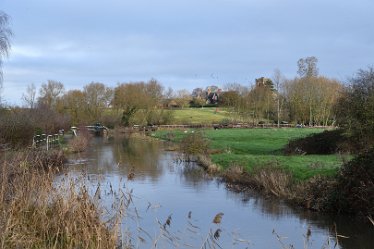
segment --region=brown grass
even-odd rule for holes
[[[79,133],[78,131],[78,136],[74,137],[68,143],[68,148],[70,152],[76,153],[84,151],[87,149],[91,135],[85,128],[80,128]]]
[[[0,166],[0,248],[116,248],[118,241],[116,226],[111,229],[99,218],[100,212],[87,194],[85,188],[78,191],[71,185],[69,191],[61,191],[52,185],[55,169],[62,166],[62,161],[54,160],[60,157],[55,153],[51,154],[39,155],[34,152],[22,152],[4,156]]]
[[[253,174],[251,175],[251,179],[255,185],[260,186],[266,192],[274,194],[275,196],[285,198],[283,197],[289,198],[292,196],[292,192],[291,188],[292,184],[292,175],[277,166],[269,165],[254,170]]]
[[[248,188],[260,190],[266,194],[270,194],[279,197],[288,199],[292,199],[294,194],[292,189],[294,185],[292,175],[279,167],[274,163],[270,163],[270,164],[257,167],[254,168],[252,172],[245,171],[243,167],[239,165],[234,164],[227,169],[222,175],[226,182],[241,185],[243,190]]]

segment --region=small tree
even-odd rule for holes
[[[273,80],[276,90],[277,109],[277,124],[278,128],[280,127],[280,123],[281,105],[281,101],[280,90],[285,79],[285,77],[284,77],[279,69],[275,69],[274,71]]]
[[[137,112],[141,111],[145,114],[143,118],[147,119],[148,114],[152,114],[153,111],[157,109],[161,104],[163,87],[155,80],[153,79],[146,83],[142,82],[130,83],[123,83],[118,85],[114,90],[114,94],[113,105],[117,108],[122,110],[122,124],[125,126],[129,126],[131,120]]]
[[[25,103],[28,108],[33,109],[35,108],[36,100],[36,88],[34,84],[32,83],[27,87],[26,94],[25,92],[22,96],[22,99]]]
[[[340,97],[336,106],[336,112],[338,124],[342,126],[346,130],[348,134],[356,139],[362,147],[372,146],[374,143],[374,68],[370,67],[366,70],[360,69],[356,75],[356,76],[350,79],[350,86],[346,87],[343,93],[342,97]]]

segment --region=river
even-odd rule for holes
[[[88,188],[90,194],[105,211],[102,215],[103,219],[109,219],[119,206],[126,206],[126,211],[121,213],[120,226],[122,230],[122,238],[137,248],[252,248],[256,249],[273,248],[308,248],[325,248],[368,249],[374,248],[374,227],[362,221],[345,216],[331,216],[290,207],[281,201],[263,197],[253,192],[239,193],[231,190],[219,179],[209,176],[199,167],[192,163],[179,162],[179,153],[165,150],[164,143],[132,138],[118,137],[110,140],[99,138],[92,139],[90,147],[86,152],[69,156],[66,168],[56,180],[57,185],[72,183]],[[220,223],[213,223],[214,217],[217,222],[221,217]]]

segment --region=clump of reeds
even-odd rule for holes
[[[68,191],[61,191],[53,185],[54,169],[60,161],[52,162],[52,158],[44,159],[45,155],[38,155],[25,152],[21,153],[13,153],[0,162],[0,248],[114,248],[119,244],[115,226],[111,230],[100,218],[100,212],[88,195],[85,189],[78,191],[72,185]]]
[[[209,156],[203,154],[199,154],[201,155],[198,155],[197,160],[198,164],[204,168],[207,172],[212,174],[215,173],[219,172],[220,170],[219,166],[213,163]]]
[[[91,136],[88,131],[84,128],[79,130],[78,136],[73,137],[68,143],[68,148],[70,152],[76,153],[84,151],[87,149]]]
[[[244,166],[238,165],[240,164],[233,163],[228,169],[227,168],[223,174],[223,178],[224,177],[226,181],[233,183],[241,183],[245,184],[245,180],[246,182],[248,178],[248,173],[247,175],[243,167]]]
[[[275,196],[285,198],[289,198],[293,195],[291,187],[292,187],[292,175],[281,168],[274,164],[271,164],[255,168],[250,176],[250,181],[256,186],[268,193],[274,194]]]

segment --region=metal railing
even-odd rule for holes
[[[45,134],[40,134],[42,135],[37,135],[33,137],[33,142],[32,147],[35,148],[41,147],[44,146],[46,147],[46,150],[50,150],[49,149],[58,145],[59,145],[60,136],[62,135],[58,134],[49,135]]]

